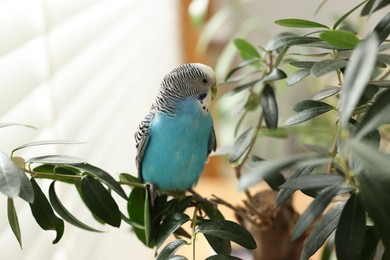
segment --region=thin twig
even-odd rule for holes
[[[193,248],[192,254],[193,260],[195,260],[195,251],[196,253],[195,247],[196,237],[195,230],[197,223],[197,214],[199,209],[197,205],[194,210],[193,216],[191,224],[192,234],[191,233],[192,239],[191,237],[192,245],[192,250]]]
[[[214,195],[213,194],[214,199],[211,200],[215,202],[215,203],[223,205],[232,210],[238,216],[239,216],[244,219],[256,226],[260,224],[258,223],[251,218],[248,214],[248,212],[244,211],[243,208],[236,207],[224,200]]]
[[[383,72],[379,75],[377,77],[375,80],[383,80],[388,76],[390,75],[390,68],[389,66],[386,70],[382,71]]]
[[[36,178],[47,178],[51,177],[52,178],[54,177],[59,180],[62,179],[70,179],[79,180],[83,177],[82,176],[74,175],[56,174],[45,172],[36,172],[26,168],[18,167],[21,169],[26,173],[30,174],[31,177]]]

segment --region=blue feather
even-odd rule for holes
[[[166,190],[185,190],[192,187],[197,183],[208,156],[208,150],[210,137],[213,133],[212,119],[210,113],[202,110],[199,105],[199,101],[189,98],[178,104],[175,116],[157,112],[151,122],[148,142],[142,163],[142,174],[144,181],[156,184],[159,189]]]

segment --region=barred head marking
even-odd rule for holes
[[[156,101],[156,107],[158,110],[170,113],[174,112],[177,101],[189,98],[193,98],[199,100],[202,108],[203,109],[208,111],[208,105],[215,94],[216,90],[216,77],[214,71],[208,66],[198,63],[193,63],[189,64],[184,64],[173,70],[164,77],[159,90]]]

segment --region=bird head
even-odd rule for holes
[[[206,99],[214,100],[217,94],[216,77],[215,73],[212,68],[206,65],[199,63],[191,63],[187,64],[184,64],[173,70],[168,74],[164,77],[163,86],[164,85],[183,98],[193,97],[202,101]]]

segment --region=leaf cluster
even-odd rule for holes
[[[66,155],[51,155],[39,156],[27,159],[15,156],[15,153],[20,150],[36,146],[58,144],[78,144],[78,142],[73,142],[57,140],[44,141],[32,142],[13,149],[10,157],[0,151],[1,162],[0,163],[0,191],[8,197],[8,208],[7,206],[9,224],[21,247],[22,247],[22,237],[16,209],[13,201],[18,197],[22,199],[29,204],[32,215],[40,227],[45,230],[53,230],[57,233],[53,243],[58,243],[62,237],[64,232],[64,221],[85,230],[96,232],[102,232],[84,223],[71,213],[62,202],[56,191],[56,183],[60,182],[75,186],[75,187],[86,206],[97,221],[116,227],[120,227],[122,216],[118,206],[111,193],[114,192],[126,201],[128,197],[119,183],[109,174],[103,170],[97,167],[84,162],[82,159]],[[47,192],[48,196],[42,190],[39,184],[39,179],[47,179],[52,181]],[[10,126],[16,124],[3,124],[3,127]]]
[[[217,207],[217,203],[205,199],[196,194],[189,196],[182,194],[176,194],[173,198],[154,190],[154,186],[147,186],[132,189],[128,203],[129,219],[139,240],[149,247],[155,247],[159,252],[157,259],[175,259],[178,257],[181,259],[186,259],[184,256],[176,255],[177,250],[184,245],[190,245],[195,249],[195,239],[197,235],[203,234],[209,244],[221,259],[231,259],[231,242],[234,242],[246,248],[251,249],[256,248],[256,242],[250,233],[238,224],[234,222],[226,220]],[[176,239],[168,243],[165,241],[173,234]],[[191,231],[189,233],[186,227],[189,223]],[[192,217],[187,213],[193,211]]]
[[[293,241],[309,231],[302,254],[302,259],[307,259],[323,245],[331,234],[335,233],[335,248],[338,259],[370,259],[374,254],[380,240],[384,244],[386,256],[390,249],[389,225],[390,213],[390,199],[385,194],[390,187],[389,155],[379,149],[380,143],[388,138],[386,128],[390,121],[389,115],[390,109],[390,61],[388,36],[390,32],[390,13],[385,14],[381,20],[362,38],[353,28],[344,26],[344,22],[350,14],[362,8],[360,15],[368,20],[372,13],[381,8],[389,5],[388,1],[364,1],[341,16],[331,27],[316,21],[293,18],[277,20],[276,24],[289,28],[296,28],[309,31],[302,35],[288,31],[278,34],[264,47],[254,45],[244,39],[235,39],[234,43],[243,61],[229,72],[225,79],[225,84],[234,86],[227,94],[234,95],[241,92],[244,97],[244,106],[240,109],[241,117],[235,129],[238,134],[244,118],[249,112],[257,113],[258,121],[253,123],[238,135],[228,154],[230,161],[235,169],[240,189],[244,190],[250,199],[249,188],[262,181],[278,192],[276,204],[281,205],[298,189],[314,199],[300,217],[291,235]],[[258,139],[293,135],[300,129],[312,127],[313,119],[316,123],[330,120],[334,130],[333,142],[326,146],[321,143],[302,144],[306,149],[302,153],[268,160],[259,157],[252,149]],[[319,85],[317,91],[310,99],[302,100],[291,107],[295,114],[287,119],[282,127],[279,124],[278,103],[284,101],[276,99],[276,90],[287,87],[293,92],[296,84],[311,76],[314,81],[324,75],[334,78],[335,86]],[[316,131],[308,130],[306,136],[314,135]],[[292,175],[285,177],[284,171],[290,172],[295,171]],[[245,173],[240,172],[244,165],[249,171]],[[285,82],[285,86],[277,82]]]
[[[56,190],[58,185],[72,185],[78,193],[85,205],[97,222],[118,228],[121,224],[128,224],[135,233],[139,240],[147,246],[160,251],[156,259],[185,259],[184,256],[176,255],[176,251],[185,244],[193,247],[195,253],[195,237],[202,233],[216,253],[215,257],[219,259],[238,259],[231,256],[231,241],[249,249],[256,249],[256,243],[252,235],[237,223],[226,220],[218,209],[216,202],[208,200],[195,193],[187,197],[183,192],[175,194],[167,194],[157,190],[153,186],[144,183],[138,178],[126,173],[120,173],[118,181],[103,169],[87,163],[82,159],[67,155],[45,155],[25,159],[14,155],[20,150],[31,147],[56,144],[73,145],[81,143],[58,140],[32,142],[15,148],[9,156],[4,153],[0,152],[0,191],[8,197],[7,208],[9,225],[22,248],[22,236],[14,200],[19,197],[29,204],[33,218],[43,230],[54,230],[56,234],[53,244],[58,243],[64,234],[65,222],[88,231],[97,232],[101,231],[82,222],[66,208]],[[40,179],[51,180],[47,193],[41,188]],[[122,213],[118,205],[117,199],[127,202],[127,211]],[[122,185],[132,187],[129,195],[123,190]],[[19,126],[26,126],[17,124],[1,124],[0,127]],[[166,240],[172,236],[177,238],[167,244]],[[187,215],[193,210],[192,216]]]

